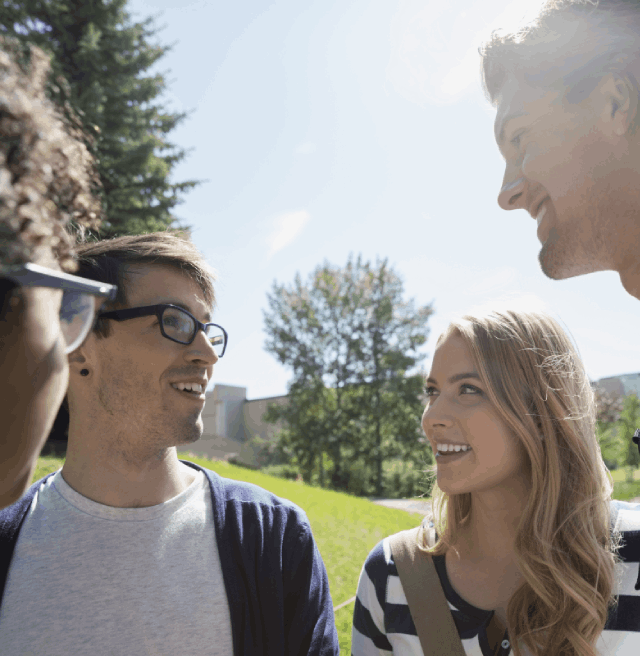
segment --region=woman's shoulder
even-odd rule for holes
[[[388,536],[379,542],[370,552],[366,559],[364,567],[370,575],[378,579],[385,579],[389,576],[398,576],[397,570],[393,555],[393,544],[396,538],[402,534],[407,534],[412,542],[418,538],[426,540],[429,547],[435,545],[435,531],[433,523],[424,521],[419,527]]]
[[[397,575],[397,570],[393,558],[390,541],[392,536],[387,536],[379,542],[370,551],[365,561],[363,568],[370,580],[378,582],[386,580],[390,575]]]
[[[372,602],[379,614],[383,615],[388,604],[395,605],[406,605],[407,603],[393,556],[392,544],[394,535],[383,538],[369,553],[362,568],[357,597],[364,606],[370,606]]]
[[[402,653],[408,656],[422,656],[422,649],[410,613],[394,560],[391,545],[392,536],[388,536],[379,542],[368,554],[361,573],[354,610],[352,634],[352,655],[363,656],[397,653]]]
[[[640,503],[633,503],[616,500],[610,501],[611,519],[611,524],[613,529],[621,533],[630,532],[635,532],[640,531]]]

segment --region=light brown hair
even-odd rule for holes
[[[534,656],[551,655],[596,656],[595,644],[606,623],[609,607],[617,602],[614,596],[614,571],[619,538],[610,531],[610,502],[613,486],[611,477],[602,459],[596,435],[594,393],[581,361],[567,334],[553,318],[545,313],[516,310],[474,312],[452,322],[439,339],[439,344],[451,334],[459,335],[469,348],[489,399],[501,419],[527,451],[531,474],[531,490],[525,511],[522,515],[514,545],[515,557],[526,582],[514,593],[507,610],[508,629],[515,656],[522,656],[524,644]],[[447,495],[435,485],[433,493],[434,520],[439,539],[430,550],[424,540],[421,547],[435,555],[444,554],[449,548],[455,549],[460,527],[470,520],[472,509],[471,494]]]
[[[587,97],[604,75],[611,74],[631,87],[637,110],[638,80],[640,76],[640,59],[637,46],[640,35],[640,3],[628,0],[549,0],[543,6],[536,20],[515,32],[507,33],[495,30],[488,42],[479,49],[482,59],[482,79],[485,92],[490,102],[495,105],[502,89],[509,79],[515,78],[520,83],[535,88],[544,88],[561,92],[561,98],[569,103],[576,103]],[[637,122],[632,125],[632,130],[637,129]]]
[[[206,301],[213,310],[215,303],[215,297],[213,283],[215,279],[215,271],[211,268],[185,232],[177,230],[169,230],[160,232],[137,235],[126,235],[115,238],[79,244],[77,248],[78,262],[78,275],[101,282],[117,285],[118,291],[116,299],[111,303],[105,306],[104,310],[125,307],[127,303],[127,285],[129,281],[128,270],[130,266],[150,265],[167,266],[178,270],[198,284],[202,291]],[[94,329],[98,337],[107,337],[110,333],[109,321],[99,318]]]

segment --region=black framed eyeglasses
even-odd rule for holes
[[[63,294],[60,310],[60,321],[61,331],[66,343],[65,353],[70,353],[81,345],[93,326],[97,309],[102,305],[95,300],[100,299],[104,302],[115,299],[117,292],[116,286],[65,273],[35,264],[28,263],[21,265],[0,266],[0,278],[7,279],[19,287],[43,287],[62,290]]]
[[[203,323],[199,321],[185,309],[171,304],[159,304],[150,306],[110,311],[98,314],[99,318],[111,319],[121,321],[146,316],[157,316],[162,334],[167,339],[186,345],[191,344],[200,330],[204,332],[219,358],[223,356],[227,346],[228,338],[227,333],[223,327],[213,323]]]

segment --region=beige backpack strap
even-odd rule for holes
[[[463,647],[431,556],[420,550],[416,544],[421,527],[396,533],[389,538],[391,550],[414,623],[425,656],[466,656]]]

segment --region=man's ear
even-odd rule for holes
[[[87,366],[89,358],[84,344],[83,344],[68,355],[69,368],[72,374],[79,375],[80,371]]]
[[[613,134],[621,136],[635,132],[638,106],[638,87],[632,75],[623,73],[608,74],[599,86],[601,94],[602,106],[601,115],[603,120]]]

